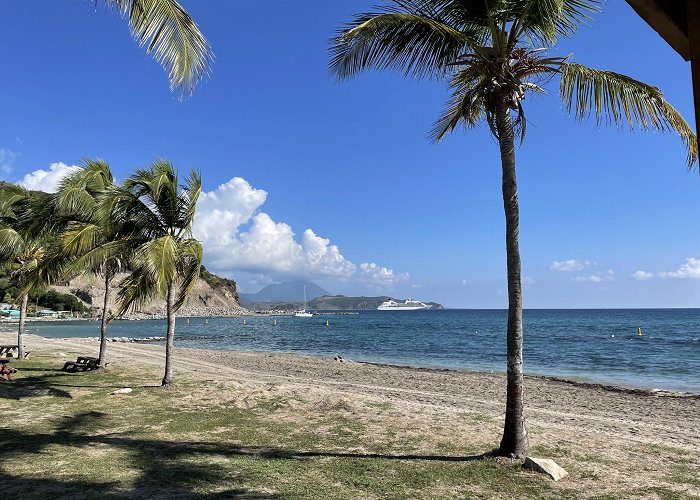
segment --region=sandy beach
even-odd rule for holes
[[[303,400],[300,404],[324,412],[336,411],[352,414],[370,423],[369,428],[390,425],[405,429],[406,435],[417,440],[417,446],[428,453],[436,441],[452,440],[455,449],[481,447],[487,452],[499,444],[505,399],[505,377],[501,374],[388,366],[293,355],[189,349],[176,349],[175,366],[177,376],[187,379],[213,381],[231,390],[219,395],[228,401],[235,400],[243,407],[256,400],[279,397]],[[536,377],[526,377],[526,414],[534,454],[553,458],[571,473],[570,481],[602,493],[612,485],[617,489],[626,485],[655,485],[667,476],[664,463],[668,457],[687,456],[695,471],[700,474],[697,452],[700,447],[700,395],[629,390]],[[162,345],[110,343],[108,347],[112,371],[136,363],[157,368],[163,367],[164,349]],[[26,341],[29,350],[53,354],[61,361],[74,358],[75,354],[97,354],[99,345],[95,341],[52,339],[29,335]],[[5,329],[0,335],[0,344],[12,343],[17,338]],[[700,495],[700,487],[684,485],[684,494]],[[293,404],[283,418],[295,419]],[[367,408],[383,406],[391,411],[373,412]]]

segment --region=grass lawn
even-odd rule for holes
[[[61,362],[38,353],[26,361],[12,364],[20,370],[13,383],[0,383],[1,420],[0,425],[0,488],[3,498],[234,498],[483,498],[579,498],[586,495],[563,482],[556,483],[522,468],[519,462],[501,461],[487,455],[489,440],[478,449],[457,449],[449,440],[426,443],[387,417],[378,427],[371,418],[338,408],[309,405],[302,396],[286,397],[257,395],[253,398],[242,397],[246,389],[234,384],[201,381],[180,377],[174,389],[159,388],[160,372],[145,369],[130,375],[116,373],[116,368],[80,374],[61,373]],[[366,415],[391,414],[391,404],[367,404]],[[126,386],[134,388],[130,395],[112,395],[111,391]],[[605,498],[628,498],[628,491]],[[472,414],[473,426],[483,425]],[[661,490],[659,498],[672,498]]]

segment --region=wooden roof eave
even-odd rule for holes
[[[627,2],[637,13],[648,24],[678,53],[687,61],[691,60],[691,52],[687,28],[687,24],[683,26],[685,19],[685,1],[680,1],[666,0],[662,1],[656,0],[627,0]]]

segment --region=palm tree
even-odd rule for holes
[[[201,181],[198,173],[192,170],[184,185],[179,185],[177,172],[169,162],[161,160],[155,162],[147,169],[139,169],[125,181],[123,185],[107,192],[100,203],[100,218],[117,220],[125,226],[120,232],[120,245],[133,249],[129,261],[131,273],[119,283],[117,316],[123,314],[130,308],[139,306],[158,296],[166,298],[167,330],[165,372],[161,385],[166,386],[172,384],[172,355],[175,327],[175,316],[178,309],[185,303],[199,276],[202,260],[202,246],[192,235],[192,226],[197,201],[201,191]]]
[[[199,81],[208,74],[213,59],[213,55],[209,44],[194,21],[176,0],[103,0],[106,6],[127,19],[135,40],[168,71],[171,90],[178,90],[181,98],[191,95]]]
[[[42,292],[46,284],[36,273],[36,270],[40,267],[46,256],[46,248],[50,241],[46,235],[33,230],[31,218],[31,206],[47,205],[50,197],[45,193],[29,191],[20,186],[6,183],[0,183],[0,271],[10,272],[11,280],[15,282],[21,290],[19,294],[20,306],[20,316],[18,328],[18,359],[25,359],[24,338],[27,312],[28,296],[30,292]]]
[[[332,44],[330,70],[341,81],[370,68],[398,70],[406,76],[439,78],[447,80],[452,94],[446,109],[436,122],[431,137],[437,142],[460,125],[468,129],[485,121],[499,144],[502,172],[502,186],[506,228],[507,274],[509,307],[507,333],[507,396],[504,429],[499,451],[502,455],[524,457],[530,452],[523,410],[522,315],[521,265],[519,251],[519,213],[515,161],[516,133],[523,142],[526,126],[523,101],[529,92],[543,92],[542,84],[559,75],[561,97],[568,111],[581,120],[594,114],[598,122],[605,121],[616,125],[677,132],[687,146],[689,167],[697,161],[697,140],[691,129],[675,109],[665,101],[659,89],[615,72],[593,69],[571,62],[569,58],[547,56],[559,37],[572,37],[580,24],[599,10],[601,0],[391,0],[389,5],[374,12],[359,15],[339,32]]]
[[[114,188],[114,180],[108,163],[104,161],[86,159],[82,168],[63,179],[55,196],[53,211],[67,221],[65,229],[62,233],[58,261],[69,261],[59,267],[59,275],[64,277],[86,272],[102,276],[105,288],[101,319],[99,360],[97,365],[101,368],[106,367],[107,326],[110,319],[109,307],[111,286],[116,274],[126,269],[129,249],[120,238],[120,230],[124,230],[119,222],[111,218],[100,219],[97,215],[97,210],[101,197]]]

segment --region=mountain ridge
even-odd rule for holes
[[[292,302],[304,302],[304,287],[306,287],[306,293],[309,301],[322,296],[329,295],[328,291],[313,283],[301,280],[292,281],[267,285],[257,293],[251,294],[239,293],[239,298],[242,303]]]

